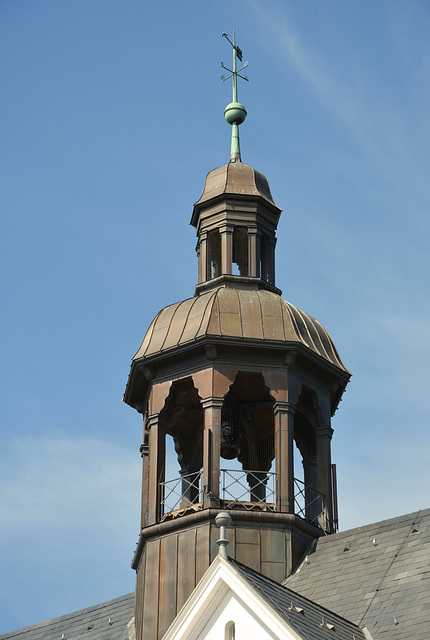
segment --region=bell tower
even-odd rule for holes
[[[279,582],[293,571],[311,540],[335,531],[331,454],[332,418],[350,376],[344,366],[328,333],[316,320],[281,298],[281,292],[275,285],[275,259],[276,229],[281,211],[274,202],[266,177],[240,160],[239,126],[246,118],[246,110],[237,100],[237,78],[245,65],[237,71],[237,60],[242,61],[242,51],[223,33],[233,47],[233,101],[225,109],[225,119],[233,127],[230,163],[208,173],[202,195],[194,206],[191,222],[197,232],[198,281],[194,297],[163,308],[153,320],[132,363],[124,400],[143,415],[141,531],[132,566],[137,571],[135,611],[137,639],[162,637],[217,553],[215,517],[220,510],[230,509],[233,525],[228,531],[230,556]],[[294,448],[302,460],[302,480],[294,476]],[[174,450],[173,463],[166,442]]]

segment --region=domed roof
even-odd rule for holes
[[[245,196],[260,197],[270,205],[281,211],[277,206],[273,200],[267,178],[261,173],[253,168],[251,165],[240,162],[230,162],[230,163],[209,172],[206,178],[205,185],[202,195],[199,200],[195,203],[194,208],[193,217],[190,223],[195,226],[197,212],[202,205],[213,199],[227,195]]]
[[[332,340],[322,325],[312,317],[298,309],[275,293],[265,290],[253,290],[228,287],[221,287],[169,306],[160,311],[151,324],[139,350],[134,357],[134,361],[160,354],[197,341],[206,337],[218,337],[267,342],[292,343],[301,344],[331,364],[348,373],[339,356]]]

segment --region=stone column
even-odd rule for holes
[[[317,490],[324,494],[325,498],[322,515],[319,523],[322,528],[330,532],[333,531],[331,477],[331,441],[333,430],[329,425],[317,427],[317,477],[318,483]]]
[[[219,228],[219,232],[221,235],[221,274],[232,274],[233,245],[233,235],[234,227],[231,225],[224,224]]]
[[[147,526],[148,514],[149,481],[149,457],[148,434],[145,428],[144,433],[144,441],[140,448],[140,451],[142,459],[142,485],[141,508],[141,528]]]
[[[260,237],[261,235],[257,228],[252,227],[248,227],[248,275],[251,277],[260,277]]]
[[[293,448],[294,422],[295,406],[287,402],[276,402],[274,406],[275,440],[275,453],[277,478],[276,505],[277,511],[289,513],[294,513],[294,471]]]
[[[148,525],[152,525],[159,521],[161,515],[161,500],[162,500],[160,483],[164,482],[165,454],[165,438],[163,430],[159,422],[159,414],[155,414],[148,417],[147,428],[149,431],[149,476]]]
[[[267,247],[268,269],[269,283],[275,286],[275,253],[276,239],[273,235],[268,238]]]
[[[317,486],[318,486],[317,469],[317,457],[314,455],[308,456],[304,464],[305,499],[305,515],[306,519],[312,522],[318,514],[319,508],[319,500],[315,502]]]
[[[202,401],[202,405],[204,412],[203,454],[203,479],[204,507],[214,506],[215,507],[219,506],[220,494],[220,447],[221,425],[221,412],[223,404],[223,398],[211,397]]]
[[[198,248],[198,282],[199,284],[206,281],[208,279],[207,268],[207,232],[202,232],[199,237]]]

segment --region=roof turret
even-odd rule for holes
[[[210,203],[213,204],[224,196],[235,196],[239,199],[249,197],[262,199],[265,205],[271,206],[276,216],[276,222],[278,222],[281,211],[274,201],[271,192],[268,180],[265,175],[253,168],[251,165],[240,162],[230,163],[218,168],[214,169],[208,173],[202,195],[199,200],[195,203],[191,223],[193,226],[197,226],[199,212]]]

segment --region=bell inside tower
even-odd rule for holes
[[[242,470],[246,475],[246,481],[249,487],[249,494],[248,498],[251,503],[264,503],[266,499],[266,487],[268,479],[268,474],[275,456],[274,445],[274,433],[273,400],[261,374],[251,373],[238,373],[234,382],[226,396],[222,412],[220,454],[222,459],[231,460],[237,460]]]

